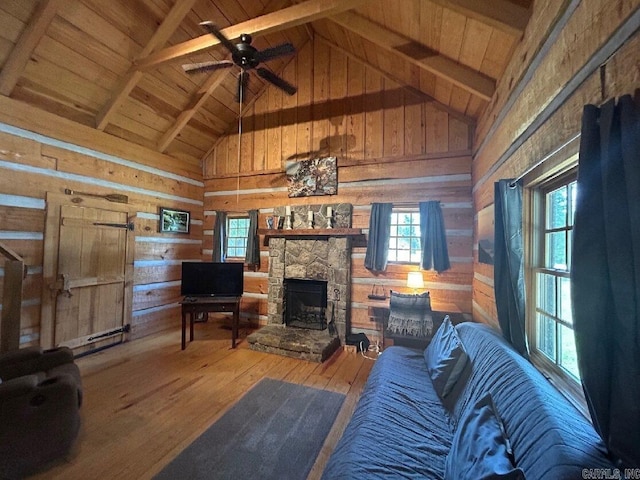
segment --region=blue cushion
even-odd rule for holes
[[[440,398],[444,398],[449,394],[460,377],[468,360],[468,356],[460,339],[448,316],[446,316],[429,344],[424,352],[424,356],[428,371],[436,391]]]
[[[552,480],[581,478],[583,468],[614,468],[607,456],[606,448],[591,424],[533,365],[506,342],[501,332],[489,326],[471,322],[463,322],[455,327],[473,364],[471,368],[464,369],[469,375],[462,389],[455,388],[448,398],[457,395],[455,406],[449,409],[453,425],[460,423],[481,397],[490,392],[508,433],[518,465],[529,479]]]
[[[471,478],[480,480],[503,479],[524,480],[524,472],[519,468],[514,468],[511,461],[512,453],[502,423],[497,414],[490,394],[486,393],[474,406],[467,416],[463,418],[455,432],[452,446],[445,463],[445,479]]]

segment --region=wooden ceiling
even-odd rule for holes
[[[0,10],[0,93],[66,118],[169,155],[197,166],[221,135],[235,128],[238,112],[235,96],[238,69],[232,68],[204,74],[186,75],[180,63],[227,59],[230,55],[214,36],[205,34],[199,23],[209,19],[233,40],[245,32],[254,36],[253,44],[258,50],[290,41],[298,51],[309,41],[320,40],[371,66],[396,82],[421,92],[462,115],[477,119],[490,98],[529,20],[530,0],[312,0],[2,0]],[[256,75],[252,75],[246,100],[250,102],[268,86]],[[292,57],[283,57],[269,61],[268,68],[279,74]]]

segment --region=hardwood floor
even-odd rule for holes
[[[328,361],[320,364],[249,350],[246,340],[246,330],[242,328],[238,348],[230,349],[230,332],[219,320],[196,325],[195,340],[181,352],[179,328],[120,345],[77,360],[83,376],[84,402],[82,409],[82,428],[71,455],[31,478],[38,479],[134,479],[151,478],[214,422],[258,381],[265,377],[278,379],[346,394],[345,402],[308,478],[318,479],[330,455],[352,414],[374,361],[340,350]]]

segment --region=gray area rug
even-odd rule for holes
[[[306,479],[343,403],[345,395],[271,379],[263,379],[249,391],[229,410],[160,472],[154,479]]]

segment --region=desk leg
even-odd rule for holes
[[[192,342],[194,337],[194,316],[195,316],[194,312],[191,312],[190,315],[190,342]]]
[[[232,348],[236,348],[236,340],[238,336],[239,313],[239,304],[236,304],[233,315],[232,326]]]
[[[183,351],[186,347],[186,315],[183,311],[182,314],[182,321],[181,342],[181,348]]]

